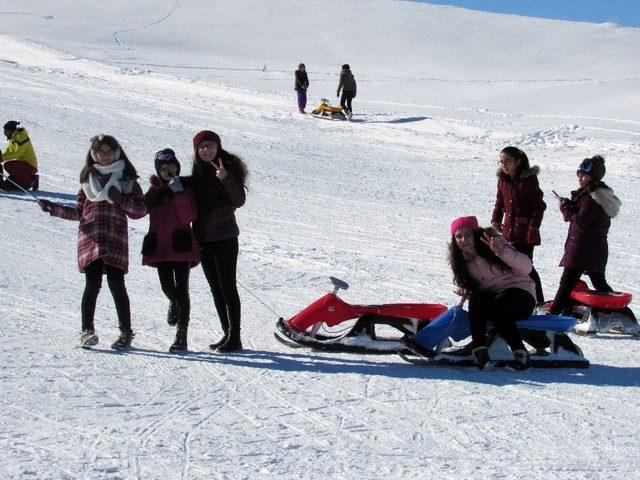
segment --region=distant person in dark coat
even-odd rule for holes
[[[357,91],[357,87],[355,79],[348,64],[343,64],[341,70],[339,84],[337,90],[337,97],[341,96],[340,103],[343,110],[348,119],[351,119],[352,115],[352,99],[356,97]],[[341,89],[342,91],[342,97],[341,94]]]
[[[499,163],[497,193],[491,222],[493,227],[500,231],[505,239],[518,251],[525,254],[533,261],[533,253],[534,247],[541,244],[539,229],[546,207],[537,177],[539,170],[538,166],[530,167],[528,156],[521,150],[511,145],[501,150]],[[536,286],[536,300],[539,305],[544,302],[543,292],[540,278],[536,270],[532,267],[531,276]]]
[[[297,94],[297,100],[299,109],[299,113],[303,114],[307,113],[305,111],[307,100],[307,91],[309,84],[308,76],[306,72],[306,68],[304,63],[300,63],[297,70],[295,72],[295,84],[294,89]]]
[[[558,198],[559,206],[565,220],[569,222],[569,230],[565,245],[565,252],[560,264],[564,269],[550,314],[571,313],[571,293],[583,273],[587,274],[596,290],[606,292],[613,291],[607,282],[605,276],[605,270],[608,258],[608,248],[607,237],[612,219],[618,214],[621,204],[611,188],[602,181],[606,171],[604,158],[598,155],[583,160],[577,171],[579,189],[570,193],[572,198]]]

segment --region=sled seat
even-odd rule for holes
[[[578,291],[574,290],[571,295],[572,299],[584,305],[591,307],[615,310],[623,309],[631,303],[632,299],[632,294],[627,292],[603,292],[592,290],[582,290]]]

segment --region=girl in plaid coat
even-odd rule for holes
[[[103,273],[107,274],[107,281],[114,300],[119,322],[120,335],[111,347],[115,349],[130,347],[133,336],[130,317],[130,304],[123,276],[128,272],[128,228],[127,217],[137,219],[146,215],[147,211],[136,171],[115,138],[106,134],[91,138],[91,146],[86,158],[84,167],[80,175],[81,186],[75,207],[65,206],[46,200],[39,200],[40,208],[53,216],[79,222],[78,239],[78,263],[80,271],[85,274],[86,282],[81,305],[82,325],[81,346],[88,347],[98,344],[98,339],[94,327],[94,316],[97,297],[101,288]]]

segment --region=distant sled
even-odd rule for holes
[[[347,118],[343,111],[341,107],[331,106],[330,100],[323,98],[320,105],[316,109],[311,112],[314,117],[329,120],[340,120],[344,121],[348,119]]]

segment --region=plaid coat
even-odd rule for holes
[[[138,183],[134,182],[133,192],[122,196],[122,201],[119,206],[105,201],[95,202],[89,201],[81,188],[78,194],[76,207],[63,206],[56,204],[50,212],[52,216],[80,222],[78,233],[78,265],[81,272],[91,263],[100,259],[107,265],[122,269],[124,273],[128,273],[128,227],[127,216],[133,219],[143,218],[147,212],[141,187]]]

